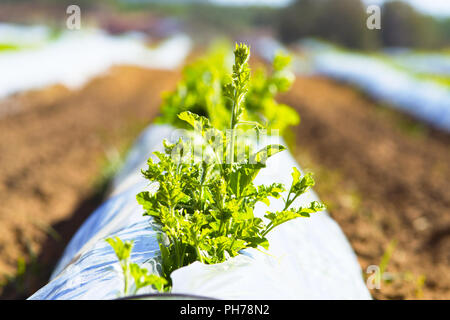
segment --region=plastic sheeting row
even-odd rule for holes
[[[240,255],[220,264],[206,265],[197,262],[177,270],[172,274],[173,292],[222,299],[369,299],[370,295],[362,278],[361,270],[353,250],[339,227],[325,211],[307,219],[297,219],[281,225],[269,235],[270,247],[268,252],[245,250]],[[175,139],[172,127],[165,125],[151,125],[142,134],[130,152],[121,172],[115,178],[110,196],[84,223],[70,242],[53,273],[50,282],[34,294],[29,299],[112,299],[117,297],[123,286],[121,274],[118,267],[118,262],[112,249],[104,240],[109,237],[117,236],[124,240],[135,240],[135,246],[132,253],[131,260],[145,266],[155,272],[159,250],[156,235],[151,226],[149,217],[144,217],[142,208],[136,202],[135,195],[149,186],[141,176],[140,169],[146,167],[146,161],[153,151],[162,150],[163,138]],[[279,181],[288,185],[291,180],[291,168],[298,165],[287,150],[272,157],[257,177],[257,184]],[[299,200],[297,204],[307,203],[318,198],[311,190]],[[268,210],[280,209],[282,202],[273,200]],[[256,214],[262,216],[268,208],[263,204],[256,208]],[[151,289],[143,290],[138,293],[150,293]]]
[[[113,36],[96,29],[89,29],[77,31],[66,31],[53,40],[48,38],[48,29],[43,26],[28,27],[4,24],[0,24],[0,43],[3,41],[10,42],[11,38],[18,37],[26,48],[22,50],[5,51],[0,53],[0,68],[2,76],[0,78],[0,98],[22,91],[41,88],[57,84],[62,84],[72,89],[79,88],[92,78],[106,71],[113,65],[135,65],[148,68],[173,69],[181,65],[191,49],[191,41],[186,35],[176,35],[163,41],[155,48],[149,48],[140,34],[130,34],[119,36]],[[27,37],[28,32],[31,36]]]
[[[391,58],[385,57],[392,60],[391,64],[375,57],[336,49],[334,46],[311,39],[307,39],[299,42],[302,55],[294,54],[294,67],[297,74],[321,74],[342,81],[350,83],[360,88],[375,99],[386,102],[398,109],[446,131],[450,132],[450,91],[449,87],[433,81],[413,76],[414,73],[428,73],[438,75],[448,75],[450,71],[450,57],[442,54],[415,54],[411,53],[393,54]],[[254,47],[262,57],[268,61],[272,60],[276,52],[282,51],[289,52],[282,44],[270,37],[263,37],[254,42]],[[403,68],[395,67],[395,63]],[[412,70],[407,72],[401,68]]]
[[[380,59],[366,55],[336,50],[326,45],[304,41],[301,48],[311,54],[314,72],[350,83],[362,89],[373,98],[386,102],[398,109],[450,133],[450,91],[449,87],[433,81],[420,78],[415,76],[411,73],[396,67]],[[430,70],[432,64],[435,69],[438,62],[442,65],[441,72],[444,68],[443,63],[449,63],[449,59],[442,59],[426,60],[429,64],[425,67],[423,58],[421,69]]]

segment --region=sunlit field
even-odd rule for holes
[[[379,300],[450,299],[450,12],[444,4],[425,6],[412,1],[308,0],[270,2],[260,1],[225,3],[218,1],[80,1],[76,6],[66,1],[20,1],[5,1],[0,4],[0,242],[0,298],[5,299],[127,299],[146,294],[145,299],[226,299],[247,300],[374,299]]]

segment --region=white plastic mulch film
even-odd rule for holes
[[[147,68],[172,69],[181,65],[191,49],[191,41],[188,36],[180,34],[169,37],[161,42],[155,47],[149,47],[143,34],[137,33],[113,36],[100,29],[91,29],[87,28],[79,31],[64,31],[54,39],[50,36],[51,30],[44,26],[25,26],[0,23],[0,43],[19,45],[21,49],[0,52],[0,68],[2,76],[0,80],[0,98],[19,92],[43,88],[51,85],[62,84],[74,90],[81,87],[94,77],[108,71],[113,65],[135,65]]]
[[[269,234],[270,247],[268,252],[249,249],[221,264],[205,265],[197,262],[172,272],[173,288],[172,293],[181,293],[221,299],[371,299],[363,280],[361,270],[351,246],[339,227],[325,211],[306,219],[299,218],[279,226]],[[110,299],[117,298],[123,287],[118,261],[111,247],[105,242],[105,238],[117,236],[124,240],[134,240],[135,245],[132,252],[131,261],[141,264],[156,272],[155,258],[159,253],[158,243],[148,217],[144,217],[142,208],[135,199],[135,195],[148,187],[148,182],[140,175],[140,169],[145,168],[147,159],[154,150],[162,151],[163,138],[174,139],[174,129],[166,125],[151,125],[140,137],[131,151],[120,173],[116,176],[109,199],[88,218],[69,243],[48,284],[35,293],[30,299]],[[288,151],[284,151],[268,159],[267,166],[257,177],[257,184],[269,184],[275,181],[290,185],[292,167],[300,168]],[[263,216],[266,210],[281,210],[282,202],[273,199],[269,208],[263,204],[256,207],[256,215]],[[314,192],[310,191],[298,200],[297,204],[305,204],[318,199]],[[138,293],[153,292],[148,287]]]
[[[301,43],[304,52],[308,52],[312,58],[314,72],[347,82],[360,88],[375,99],[389,103],[393,107],[431,124],[445,131],[450,132],[450,91],[448,86],[429,80],[414,76],[415,73],[426,73],[446,75],[450,74],[450,57],[436,54],[432,55],[409,54],[386,56],[385,60],[373,56],[356,53],[339,51],[328,45],[311,41],[305,41]]]
[[[270,37],[263,37],[257,40],[252,47],[257,50],[259,55],[268,61],[272,61],[275,53],[280,51],[289,52],[293,55],[293,66],[296,73],[304,75],[319,74],[357,86],[376,100],[386,102],[392,107],[411,115],[450,133],[450,86],[416,76],[422,73],[426,74],[446,76],[450,76],[450,54],[431,54],[410,52],[388,53],[372,55],[340,50],[331,45],[311,39],[306,39],[300,42],[301,54],[295,51],[289,51],[278,41]]]

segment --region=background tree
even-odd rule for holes
[[[439,46],[442,42],[437,22],[431,17],[423,15],[418,12],[408,4],[400,1],[393,1],[384,3],[382,10],[382,29],[381,34],[383,45],[389,47],[408,47],[429,48]]]
[[[279,33],[281,38],[285,41],[289,42],[297,40],[304,37],[319,37],[348,47],[355,48],[370,49],[378,46],[378,31],[367,30],[366,23],[367,16],[365,7],[360,0],[298,0],[283,10],[282,9],[279,19]]]

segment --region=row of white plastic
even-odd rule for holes
[[[376,100],[385,102],[402,111],[431,124],[443,130],[450,132],[450,87],[416,76],[378,58],[372,56],[338,50],[325,46],[310,46],[304,41],[302,49],[311,54],[315,72],[343,81],[350,83],[362,89]],[[435,58],[434,65],[427,65],[429,71],[436,67],[437,62]],[[422,65],[416,67],[426,70],[424,64],[426,60],[421,59]],[[448,61],[443,56],[441,61]],[[418,68],[412,72],[419,72]],[[405,59],[405,68],[408,64]],[[410,60],[415,56],[411,55]]]
[[[440,54],[418,54],[403,52],[385,56],[387,61],[374,56],[340,50],[329,44],[309,39],[299,42],[300,55],[294,52],[294,69],[299,74],[321,74],[357,86],[378,101],[386,102],[393,107],[431,124],[445,131],[450,132],[450,87],[431,80],[427,80],[414,74],[428,73],[433,75],[450,75],[450,59],[448,55]],[[262,38],[255,42],[254,46],[262,57],[270,61],[277,51],[288,51],[285,47],[273,38]]]
[[[281,225],[269,235],[270,247],[268,253],[250,249],[224,263],[213,265],[204,265],[198,262],[175,271],[172,275],[174,293],[190,294],[222,299],[371,299],[363,280],[361,270],[354,253],[342,231],[325,211],[307,219],[300,218]],[[153,151],[162,150],[162,139],[173,136],[173,128],[166,125],[151,125],[140,137],[132,149],[122,170],[115,179],[110,198],[88,218],[70,242],[53,274],[51,281],[29,299],[111,299],[116,297],[122,289],[122,280],[117,261],[112,249],[104,240],[109,237],[118,236],[124,240],[135,240],[135,247],[132,253],[132,261],[145,265],[154,272],[156,264],[155,259],[159,252],[156,236],[150,225],[150,218],[142,216],[143,210],[134,198],[137,193],[147,188],[148,184],[140,174],[140,169],[145,168],[147,159]],[[263,169],[257,177],[257,184],[269,184],[275,181],[290,184],[292,167],[300,168],[287,150],[269,159],[267,168]],[[267,210],[281,210],[281,200],[272,200],[269,208],[262,204],[256,207],[256,214],[262,217]],[[318,199],[312,190],[295,203],[301,206]],[[149,288],[139,293],[151,292]]]
[[[0,51],[0,98],[19,92],[34,89],[38,89],[57,84],[62,84],[70,88],[75,89],[80,87],[96,76],[107,71],[112,65],[136,65],[147,68],[170,69],[177,67],[182,63],[189,52],[191,47],[191,40],[185,35],[177,35],[167,39],[154,48],[147,46],[141,34],[130,34],[119,36],[113,36],[96,29],[84,29],[77,31],[64,31],[56,38],[52,40],[50,36],[50,30],[43,26],[35,26],[29,27],[4,24],[0,24],[0,43],[16,44],[24,47],[20,50]]]

